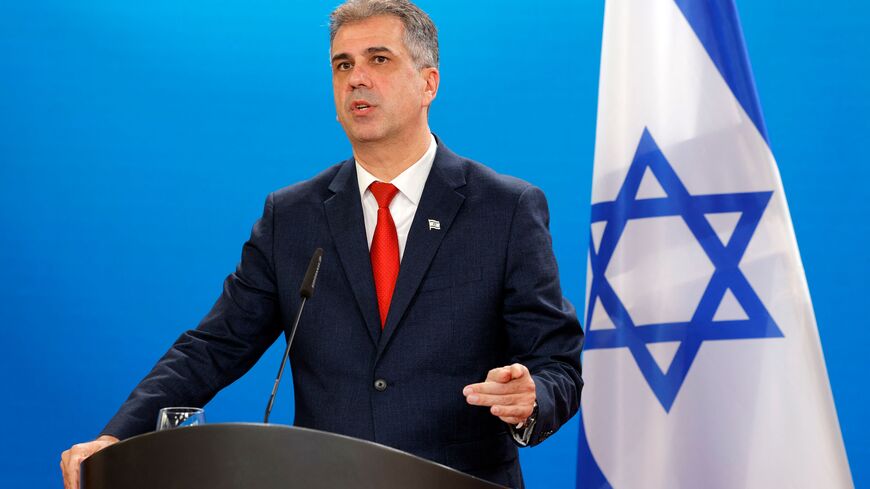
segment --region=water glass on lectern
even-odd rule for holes
[[[156,431],[160,431],[170,429],[205,424],[205,416],[203,408],[185,407],[167,407],[160,410],[158,416]]]

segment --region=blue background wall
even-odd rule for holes
[[[62,449],[95,436],[135,384],[183,329],[194,326],[215,300],[269,191],[310,176],[351,153],[334,115],[327,55],[327,14],[335,2],[223,1],[6,0],[0,3],[0,307],[4,352],[0,357],[0,475],[1,487],[62,487],[57,465]],[[831,380],[856,486],[870,485],[870,429],[864,417],[868,400],[864,343],[869,340],[863,278],[870,270],[866,251],[869,171],[864,140],[870,131],[867,75],[869,7],[860,1],[752,0],[739,5],[772,145],[780,165],[812,293]],[[512,1],[421,0],[441,28],[443,85],[431,116],[433,129],[456,151],[542,186],[550,198],[554,241],[567,297],[582,306],[603,2],[556,0],[530,5]],[[259,420],[283,348],[276,344],[250,374],[220,394],[206,409],[210,422]],[[530,488],[573,487],[577,430],[575,419],[544,445],[521,453]],[[278,398],[274,422],[292,421],[292,391],[286,381]]]

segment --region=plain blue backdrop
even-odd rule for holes
[[[0,487],[62,487],[57,463],[62,449],[95,436],[133,387],[184,328],[194,327],[218,296],[268,192],[310,176],[351,154],[332,107],[326,17],[336,1],[298,3],[274,1],[0,0],[0,230],[0,320],[4,337],[0,397]],[[779,163],[813,299],[839,417],[856,485],[870,485],[866,344],[869,340],[864,278],[869,271],[867,250],[868,172],[865,143],[868,132],[868,4],[859,1],[747,0],[738,4],[774,153]],[[442,86],[431,116],[431,126],[453,150],[540,185],[550,198],[554,241],[566,296],[582,308],[603,2],[555,0],[549,2],[420,0],[441,29]],[[208,421],[259,421],[283,349],[277,343],[248,375],[221,393],[207,408]],[[568,488],[574,485],[577,427],[575,419],[542,446],[521,451],[529,488]],[[273,422],[292,422],[292,392],[289,381],[281,386]]]

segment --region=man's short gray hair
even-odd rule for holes
[[[418,69],[430,67],[438,67],[439,59],[437,29],[428,15],[418,7],[408,0],[348,0],[331,12],[329,28],[331,44],[337,32],[343,25],[361,21],[373,17],[381,15],[391,15],[399,18],[404,26],[404,43]]]

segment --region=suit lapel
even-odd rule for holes
[[[411,226],[385,326],[378,343],[378,356],[381,355],[404,315],[444,237],[448,231],[465,198],[455,190],[464,185],[465,181],[460,158],[438,141],[439,146],[429,175]],[[441,229],[431,229],[429,219],[438,221]]]
[[[368,329],[373,343],[377,345],[381,331],[373,278],[364,224],[363,214],[357,181],[355,164],[352,159],[345,162],[339,170],[328,188],[336,194],[324,201],[325,211],[334,243],[340,257],[342,265]]]

